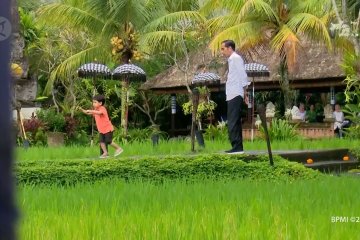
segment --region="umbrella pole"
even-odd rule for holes
[[[129,83],[127,78],[126,83],[126,102],[125,117],[125,133],[127,137],[128,131],[128,112],[129,106],[128,108],[129,98],[129,92],[128,87],[129,89]]]
[[[254,77],[251,79],[253,79],[252,90],[252,109],[251,124],[251,140],[253,143],[254,137],[254,114],[255,100],[254,95],[255,97],[254,92]]]
[[[92,117],[92,121],[91,132],[91,139],[90,146],[93,146],[94,140],[94,117]],[[93,78],[93,92],[92,97],[94,97],[96,93],[96,89],[94,88],[96,88],[95,83],[95,75]]]

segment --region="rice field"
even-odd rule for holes
[[[340,216],[360,218],[360,207],[358,193],[360,179],[353,177],[334,177],[326,176],[317,180],[303,180],[285,183],[252,182],[244,180],[218,181],[207,180],[190,182],[180,181],[170,181],[159,184],[148,182],[125,182],[118,180],[78,185],[71,187],[47,186],[20,186],[18,200],[22,213],[19,223],[19,233],[20,239],[54,240],[59,239],[174,239],[320,239],[358,239],[359,222],[335,222],[334,217]]]

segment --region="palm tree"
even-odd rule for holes
[[[62,62],[53,73],[46,90],[51,89],[54,80],[68,76],[73,72],[83,63],[97,59],[104,62],[111,62],[112,58],[110,48],[110,39],[115,36],[124,36],[127,32],[139,31],[152,17],[158,13],[153,5],[154,1],[140,0],[120,0],[116,1],[104,0],[63,0],[59,3],[52,3],[44,6],[39,10],[40,18],[47,24],[62,27],[68,27],[80,32],[85,32],[89,35],[88,42],[88,47],[79,51],[79,52]],[[124,51],[124,58],[119,58],[124,62],[128,62],[132,57],[128,51]]]
[[[172,62],[184,75],[184,83],[190,95],[191,93],[189,83],[190,51],[197,49],[201,49],[208,45],[209,38],[207,28],[207,19],[200,11],[200,0],[184,0],[182,3],[168,0],[163,0],[164,2],[168,2],[168,4],[164,4],[164,15],[155,19],[144,27],[145,34],[143,36],[141,43],[147,46],[151,46],[150,52],[160,52],[170,58]]]
[[[155,0],[120,0],[116,1],[106,0],[62,0],[61,2],[53,3],[46,5],[38,11],[43,21],[54,26],[67,27],[84,34],[88,35],[87,46],[58,65],[52,73],[45,89],[46,94],[51,92],[55,80],[65,81],[75,74],[78,67],[82,64],[86,62],[97,60],[114,65],[117,63],[129,63],[132,58],[139,60],[140,56],[138,51],[137,35],[148,22],[162,13],[163,9]],[[126,126],[126,110],[127,100],[128,82],[124,80],[122,90],[122,102],[121,106],[122,110],[122,126]],[[110,41],[113,49],[111,51]]]
[[[211,6],[217,6],[221,14],[210,19],[210,29],[216,34],[209,46],[215,51],[219,50],[221,42],[226,39],[232,39],[238,43],[239,50],[243,52],[250,51],[256,52],[260,48],[265,47],[269,47],[281,57],[280,69],[281,85],[284,96],[285,107],[291,107],[290,89],[288,77],[288,73],[292,71],[296,63],[298,51],[302,41],[307,40],[323,42],[329,48],[331,48],[331,40],[328,31],[328,25],[333,16],[330,1],[304,0],[251,0],[227,1],[209,0],[207,4]],[[208,12],[208,9],[203,10]]]

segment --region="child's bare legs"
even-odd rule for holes
[[[108,154],[107,147],[106,149],[106,144],[102,142],[101,141],[100,146],[103,152],[102,156],[107,156]]]
[[[114,156],[116,157],[116,156],[120,155],[123,151],[123,150],[120,146],[113,142],[112,141],[110,145],[116,149]]]
[[[112,142],[109,144],[117,150],[121,149],[121,147],[114,142]]]

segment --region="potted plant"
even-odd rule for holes
[[[37,116],[42,122],[47,133],[47,142],[48,146],[60,146],[64,145],[64,135],[66,123],[65,117],[60,113],[55,110],[56,109],[43,109],[37,112]]]
[[[196,117],[198,128],[199,129],[195,130],[195,135],[198,142],[200,146],[204,147],[205,146],[202,131],[202,120],[206,118],[213,118],[214,111],[217,105],[214,101],[210,100],[210,93],[209,89],[205,86],[203,87],[197,87],[199,94],[199,103],[197,107]],[[190,100],[182,105],[183,110],[185,115],[192,114],[193,110],[193,103],[191,99]]]

